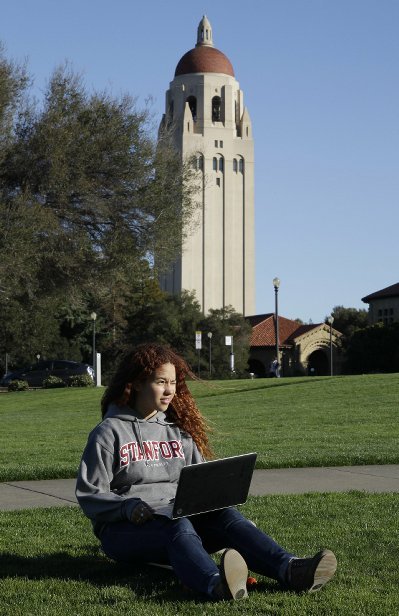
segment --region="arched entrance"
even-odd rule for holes
[[[262,378],[266,377],[266,372],[264,364],[259,360],[255,359],[249,359],[248,362],[248,369],[250,373],[254,373],[257,377]]]
[[[312,376],[327,376],[329,373],[329,361],[327,355],[324,351],[320,350],[316,350],[308,356],[307,362],[308,366],[308,374]]]

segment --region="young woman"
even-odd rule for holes
[[[184,585],[215,600],[243,598],[247,596],[246,585],[248,569],[278,580],[285,588],[297,591],[316,591],[334,575],[337,560],[331,551],[323,550],[311,558],[300,559],[286,551],[234,508],[172,520],[164,510],[174,497],[181,468],[185,465],[195,464],[211,457],[207,434],[207,426],[185,382],[186,376],[193,376],[184,360],[169,348],[155,344],[141,344],[124,358],[103,397],[102,404],[102,422],[91,432],[82,458],[77,482],[76,495],[82,510],[91,519],[94,531],[107,555],[116,561],[131,563],[150,562],[169,563]],[[209,554],[225,548],[220,569]]]

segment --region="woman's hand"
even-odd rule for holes
[[[143,502],[137,504],[132,513],[131,518],[131,522],[136,525],[141,525],[148,521],[148,520],[153,519],[153,514],[151,510],[147,504]]]

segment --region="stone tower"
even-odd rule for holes
[[[211,309],[232,305],[238,312],[248,315],[255,314],[254,249],[254,149],[250,116],[244,104],[243,94],[235,78],[232,64],[225,55],[214,47],[212,29],[209,20],[204,16],[198,27],[196,47],[185,54],[177,64],[174,78],[166,95],[166,109],[160,127],[173,126],[175,143],[183,158],[193,156],[203,186],[197,197],[200,201],[199,216],[193,232],[183,245],[181,255],[170,272],[161,277],[161,288],[171,293],[178,293],[182,290],[194,291],[204,313]]]

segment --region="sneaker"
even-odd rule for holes
[[[216,600],[239,600],[248,597],[246,583],[247,585],[248,569],[246,563],[242,556],[235,549],[226,549],[222,554],[220,570],[221,574],[221,579],[216,585],[212,593],[212,597]]]
[[[333,552],[329,550],[324,549],[311,558],[295,558],[290,561],[288,571],[288,588],[298,592],[306,591],[313,592],[320,590],[334,575],[337,567],[337,561]]]

